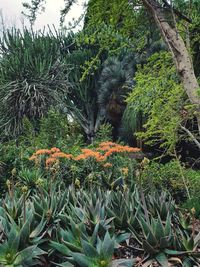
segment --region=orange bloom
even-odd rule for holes
[[[110,148],[110,146],[106,145],[108,146],[102,146],[98,148],[97,149],[97,150],[102,151],[108,151]]]
[[[81,160],[86,159],[86,156],[83,154],[81,154],[74,158],[75,161],[77,161]]]
[[[46,165],[47,167],[51,166],[59,161],[55,158],[49,157],[51,158],[46,159]]]
[[[102,155],[97,156],[95,157],[97,162],[100,162],[105,160],[106,158]]]
[[[123,174],[124,175],[126,175],[124,176],[128,175],[129,169],[126,167],[122,168],[121,169],[121,170]]]
[[[65,158],[69,159],[73,157],[72,156],[71,154],[67,154],[62,152],[57,152],[53,154],[52,157],[53,158]]]
[[[87,154],[93,153],[94,151],[90,149],[84,148],[86,149],[81,149],[82,153]]]
[[[55,153],[60,152],[60,149],[59,148],[53,147],[52,149],[51,147],[51,152]]]
[[[35,154],[34,153],[29,159],[30,161],[38,159],[37,158]]]
[[[108,168],[108,167],[112,167],[112,164],[110,163],[105,163],[103,166],[103,167]]]
[[[133,152],[137,152],[141,150],[138,148],[134,148],[127,146],[117,145],[115,146],[110,148],[104,155],[106,157],[107,157],[113,154],[113,153],[117,153],[128,152],[128,153]]]
[[[83,153],[84,156],[85,154],[85,158],[93,157],[99,160],[100,160],[100,159],[102,156],[99,152],[91,150],[92,149],[83,149],[81,150]]]
[[[51,154],[51,150],[45,149],[39,149],[41,150],[37,150],[35,154],[36,155],[49,154]]]
[[[135,146],[135,148],[127,146],[124,146],[124,149],[128,152],[138,152],[142,150],[140,148],[136,148]]]

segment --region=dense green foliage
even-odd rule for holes
[[[142,113],[146,121],[144,125],[145,131],[140,133],[140,137],[146,139],[150,143],[157,143],[172,151],[177,143],[180,139],[179,133],[180,125],[183,119],[181,112],[183,109],[185,96],[184,91],[175,73],[175,69],[173,66],[172,60],[168,52],[161,52],[153,55],[149,58],[147,64],[138,66],[138,70],[135,76],[136,85],[130,94],[127,100],[129,104],[127,108],[131,109],[134,114]],[[130,118],[124,118],[127,120]]]
[[[25,185],[20,189],[15,188],[12,182],[7,182],[8,190],[4,205],[0,210],[0,217],[2,234],[0,247],[1,256],[0,260],[3,266],[34,266],[38,264],[43,266],[51,263],[61,266],[122,266],[132,266],[138,262],[150,266],[155,260],[165,267],[168,262],[191,264],[199,264],[199,253],[195,252],[200,236],[190,228],[192,221],[188,218],[184,218],[181,212],[177,210],[175,205],[170,196],[164,193],[159,196],[149,194],[144,197],[143,193],[137,189],[121,191],[107,191],[96,189],[88,195],[88,191],[82,190],[68,189],[59,181],[52,182],[51,177],[47,182],[48,192],[43,188],[44,185],[39,178],[33,195]],[[138,250],[146,250],[144,259],[137,258],[127,259],[120,256],[124,246],[124,242],[129,242],[129,249],[134,251],[134,247],[137,243]],[[22,193],[20,198],[19,189]]]
[[[51,36],[44,36],[24,30],[23,32],[14,29],[4,33],[1,43],[1,56],[0,67],[1,71],[0,78],[0,90],[1,104],[0,108],[1,118],[1,129],[2,137],[7,136],[18,136],[22,131],[22,123],[24,116],[31,120],[36,120],[45,115],[51,105],[55,105],[58,92],[67,92],[68,84],[68,73],[69,71],[67,65],[64,65],[59,52],[59,40]]]
[[[147,11],[143,1],[113,0],[89,0],[85,10],[84,27],[80,32],[75,33],[59,30],[35,33],[26,29],[22,31],[15,29],[4,32],[0,44],[0,223],[0,267],[54,266],[69,267],[93,267],[174,266],[181,267],[200,266],[200,240],[199,227],[200,211],[199,196],[200,192],[199,149],[200,145],[197,123],[198,110],[190,102],[173,61],[172,54],[164,44],[155,21]],[[167,1],[161,8],[170,24],[182,37],[193,60],[196,77],[199,79],[200,41],[199,33],[200,17],[200,1],[173,0],[169,9]],[[32,27],[37,16],[37,12],[43,10],[46,0],[32,0],[24,4]],[[61,25],[74,0],[66,0],[61,11]],[[185,11],[190,18],[184,17]]]

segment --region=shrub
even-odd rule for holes
[[[149,188],[153,185],[153,190],[157,189],[161,191],[162,190],[168,190],[178,202],[184,201],[188,198],[186,186],[191,196],[199,196],[200,190],[199,178],[200,176],[200,171],[194,170],[190,168],[186,168],[180,165],[180,163],[175,160],[171,160],[171,161],[165,164],[156,163],[152,161],[148,166],[148,167],[144,169],[141,176],[142,182],[144,188]],[[186,181],[184,185],[183,179]],[[181,171],[180,169],[181,166]]]
[[[193,210],[194,210],[195,216],[195,217],[200,218],[200,197],[192,197],[192,198],[187,200],[182,206],[184,208],[190,211]]]
[[[55,147],[50,149],[41,149],[36,151],[29,159],[34,163],[36,167],[40,168],[48,173],[54,172],[55,176],[64,180],[68,185],[72,183],[79,187],[79,186],[83,185],[85,186],[100,185],[107,188],[123,187],[134,182],[135,161],[127,155],[131,152],[138,152],[140,149],[122,145],[111,142],[101,142],[98,146],[89,148],[79,149],[79,153],[72,154],[70,150],[66,153]]]
[[[11,140],[0,144],[0,187],[3,188],[6,180],[10,178],[12,169],[16,168],[18,174],[21,169],[30,169],[32,165],[28,159],[31,154],[37,149],[45,147],[51,147],[55,146],[62,147],[69,149],[74,153],[77,153],[83,145],[83,135],[81,134],[80,127],[74,122],[70,122],[65,116],[61,114],[57,111],[51,109],[46,116],[41,119],[39,123],[40,128],[36,131],[34,125],[26,118],[23,119],[23,135],[19,136],[17,140]]]

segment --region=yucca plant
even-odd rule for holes
[[[0,110],[1,118],[0,122],[2,134],[3,133],[8,136],[16,136],[22,132],[23,117],[27,117],[31,121],[41,118],[48,110],[51,105],[57,103],[58,96],[59,92],[64,91],[66,92],[68,87],[68,68],[64,63],[63,58],[60,53],[60,40],[50,34],[45,36],[39,33],[33,33],[25,29],[22,31],[14,29],[5,32],[0,42],[0,52],[1,56],[0,67],[0,97],[1,101]]]
[[[62,106],[63,111],[68,113],[80,125],[84,132],[87,137],[87,142],[93,142],[96,134],[101,124],[104,119],[98,105],[97,95],[98,93],[98,85],[99,71],[101,67],[100,59],[96,65],[96,67],[92,73],[88,73],[83,79],[84,70],[83,66],[95,57],[95,50],[87,49],[82,47],[73,51],[70,55],[66,57],[66,62],[73,68],[69,75],[70,88],[68,94],[64,98],[64,102]]]

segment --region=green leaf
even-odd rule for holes
[[[77,263],[82,267],[89,267],[91,263],[90,259],[87,258],[84,254],[78,253],[72,253],[72,255],[76,263]]]
[[[124,233],[119,235],[115,238],[115,239],[117,243],[120,243],[125,241],[129,239],[130,237],[130,233]]]
[[[188,241],[187,248],[189,250],[193,250],[194,248],[194,241],[193,237],[190,237]]]
[[[92,245],[87,242],[83,240],[82,241],[83,251],[87,257],[94,258],[98,258],[99,256],[99,255],[96,250]]]
[[[165,230],[165,236],[170,236],[171,234],[171,218],[169,213],[168,213],[166,221]]]
[[[62,255],[69,256],[71,255],[71,252],[65,245],[52,241],[50,242],[50,246],[61,253]]]
[[[183,251],[179,251],[166,249],[165,248],[164,252],[169,255],[173,255],[171,256],[178,255],[176,256],[181,255],[185,255],[189,252]]]
[[[82,252],[82,248],[79,244],[79,246],[71,243],[69,242],[67,242],[63,240],[63,242],[71,251],[76,252]]]
[[[151,246],[145,239],[143,242],[143,247],[144,251],[150,254],[151,255],[155,255],[158,251]]]
[[[159,215],[158,214],[158,219],[156,224],[155,235],[156,239],[158,239],[160,241],[161,238],[165,236],[164,231],[163,225],[161,219]]]
[[[155,257],[159,264],[164,267],[168,267],[168,260],[165,254],[164,253],[160,253],[155,256]]]
[[[74,265],[67,261],[65,262],[61,263],[63,264],[58,264],[57,263],[55,264],[54,262],[55,266],[66,267],[74,267]]]
[[[130,267],[134,266],[134,264],[138,261],[135,259],[116,259],[118,260],[113,260],[111,264],[111,267]]]
[[[46,219],[45,221],[43,217],[42,219],[38,225],[30,234],[30,238],[34,238],[38,236],[43,230],[45,226],[46,222]]]
[[[38,247],[36,246],[33,246],[26,248],[18,253],[18,254],[14,262],[14,265],[18,265],[22,264],[23,266],[24,262],[25,262],[32,258],[34,254],[34,250]]]
[[[193,265],[190,259],[189,258],[185,258],[187,259],[184,259],[182,266],[185,267],[192,267]]]
[[[103,241],[102,246],[102,251],[103,255],[107,258],[111,258],[113,256],[114,250],[114,240],[110,238],[110,236],[108,232],[107,231]]]

